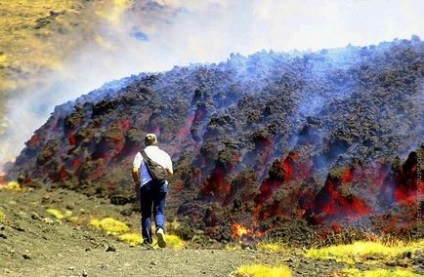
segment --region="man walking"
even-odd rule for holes
[[[173,174],[173,167],[170,155],[158,147],[158,142],[155,134],[147,134],[144,141],[145,145],[144,153],[138,152],[134,159],[132,173],[135,184],[136,193],[141,205],[141,223],[143,242],[148,244],[152,244],[152,232],[151,221],[152,207],[156,226],[156,233],[158,240],[158,245],[162,248],[166,247],[166,242],[164,233],[165,229],[165,217],[166,197],[168,190],[168,181],[161,182],[153,179],[147,166],[146,159],[149,159],[163,167],[167,171],[168,176]]]

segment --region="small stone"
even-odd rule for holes
[[[47,224],[52,225],[55,223],[53,219],[49,218],[43,218],[42,221]]]
[[[388,266],[396,266],[397,265],[396,261],[392,260],[388,260],[390,261],[387,261],[384,263]]]
[[[75,267],[73,266],[69,266],[68,269],[71,270],[75,270]]]
[[[13,228],[18,231],[21,232],[25,232],[25,229],[19,226],[14,226]]]
[[[413,253],[410,251],[406,251],[408,252],[403,253],[402,257],[403,255],[403,259],[404,258],[412,259],[413,257]]]
[[[158,262],[156,261],[152,261],[151,264],[154,265],[158,265]]]
[[[5,239],[7,239],[7,236],[5,234],[1,233],[0,234],[0,238]]]
[[[407,266],[408,268],[408,262],[405,260],[398,260],[397,263],[398,266],[406,268]]]
[[[120,212],[123,216],[131,216],[133,212],[132,209],[128,208],[130,209],[125,209]]]
[[[107,252],[115,252],[116,250],[116,248],[112,245],[108,245],[106,251]]]
[[[34,213],[31,214],[31,218],[34,220],[40,220],[43,218],[41,216],[34,212]]]
[[[50,10],[50,12],[49,12],[51,16],[56,16],[60,14],[60,12],[56,10]]]
[[[88,277],[88,274],[85,269],[83,269],[82,274],[83,277]]]
[[[42,203],[47,203],[50,199],[50,197],[48,196],[43,196],[41,202]]]
[[[294,261],[293,260],[291,257],[288,257],[286,258],[282,261],[290,263]]]
[[[110,267],[110,265],[108,264],[101,264],[100,267],[102,269],[106,269]]]
[[[29,253],[25,253],[21,256],[26,260],[31,260],[32,259]]]

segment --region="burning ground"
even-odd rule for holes
[[[230,241],[238,235],[249,241],[263,236],[276,237],[296,245],[310,245],[331,233],[340,233],[350,228],[365,229],[369,232],[394,234],[409,237],[419,234],[417,225],[422,219],[418,202],[424,183],[418,176],[422,176],[424,148],[423,111],[424,43],[417,36],[409,40],[400,40],[367,47],[349,47],[309,53],[290,53],[260,52],[247,57],[233,53],[227,61],[217,64],[176,67],[171,71],[153,74],[144,73],[106,84],[101,88],[70,102],[57,106],[49,119],[27,142],[25,148],[8,170],[8,179],[18,179],[23,186],[70,189],[87,195],[108,198],[117,205],[135,202],[130,172],[133,157],[142,146],[143,134],[155,131],[163,148],[172,155],[176,173],[172,178],[168,218],[177,220],[185,226],[180,233],[186,239],[193,238],[196,230],[201,230],[210,237],[223,242]]]

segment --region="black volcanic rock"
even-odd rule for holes
[[[172,178],[170,213],[188,217],[195,216],[196,220],[185,222],[199,228],[206,228],[214,234],[219,230],[227,234],[232,223],[237,221],[256,229],[266,231],[292,219],[303,219],[312,224],[331,224],[335,220],[342,220],[344,225],[368,217],[382,215],[387,212],[393,213],[392,207],[404,201],[411,203],[411,190],[417,177],[417,159],[410,155],[424,140],[423,117],[424,43],[416,38],[412,40],[399,40],[368,47],[350,47],[310,53],[279,53],[262,51],[247,57],[233,53],[227,61],[217,64],[183,67],[176,67],[170,71],[156,74],[141,74],[110,83],[76,100],[57,107],[45,124],[35,132],[9,172],[9,178],[23,177],[27,185],[67,187],[89,195],[108,197],[118,195],[134,200],[130,170],[133,157],[142,146],[143,134],[155,131],[163,148],[170,153],[175,164],[175,174]],[[400,168],[391,168],[386,166],[397,156],[401,157]]]

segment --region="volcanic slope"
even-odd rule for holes
[[[227,61],[218,64],[178,66],[167,72],[141,74],[112,82],[71,102],[56,107],[48,121],[33,134],[9,171],[9,178],[16,178],[25,186],[68,188],[90,196],[109,197],[113,203],[122,204],[134,201],[130,170],[133,157],[142,145],[143,135],[148,132],[156,132],[162,147],[172,155],[176,173],[171,180],[172,185],[169,218],[176,219],[189,227],[184,237],[190,238],[198,228],[219,241],[231,240],[231,225],[240,222],[255,234],[282,234],[286,223],[300,222],[299,226],[330,226],[334,229],[350,225],[370,228],[374,231],[412,234],[416,220],[417,188],[423,182],[417,182],[417,176],[424,167],[417,163],[423,152],[423,105],[424,43],[416,36],[410,40],[397,40],[367,47],[349,47],[306,53],[282,53],[262,51],[247,57],[232,53]],[[382,219],[390,217],[391,225]]]

